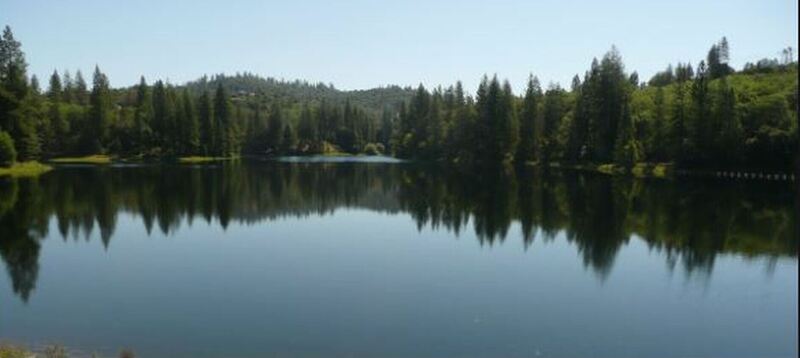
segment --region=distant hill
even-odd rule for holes
[[[206,90],[213,91],[220,82],[234,98],[255,97],[271,103],[276,100],[285,103],[309,102],[314,103],[324,100],[333,103],[342,103],[348,100],[353,104],[370,111],[378,112],[387,106],[392,107],[410,99],[414,92],[410,87],[391,86],[381,87],[365,90],[344,91],[323,83],[311,83],[299,80],[291,81],[280,80],[270,77],[266,78],[249,73],[238,73],[232,76],[223,74],[215,75],[211,77],[204,76],[197,80],[188,82],[185,86],[195,93],[199,93]]]

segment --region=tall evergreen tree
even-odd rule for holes
[[[231,106],[224,87],[223,87],[222,83],[219,83],[216,90],[214,98],[214,108],[215,130],[216,143],[218,143],[217,154],[223,156],[234,155],[233,150],[234,144],[232,141],[231,120]]]
[[[49,83],[49,87],[47,95],[50,101],[57,102],[61,101],[62,97],[62,93],[63,89],[60,77],[57,71],[54,70],[53,74],[51,75]]]
[[[556,130],[559,128],[560,122],[565,113],[564,97],[565,95],[564,90],[556,84],[550,84],[544,96],[544,100],[542,120],[542,134],[540,140],[540,159],[545,162],[551,161],[557,154],[559,146]]]
[[[282,133],[282,137],[280,145],[280,153],[291,153],[294,149],[296,144],[297,138],[293,129],[291,125],[286,124],[283,129]]]
[[[713,149],[713,131],[711,113],[711,102],[709,94],[709,74],[705,63],[701,61],[698,67],[691,89],[691,125],[689,153],[689,161],[693,164],[703,164],[708,163],[709,151]]]
[[[280,150],[280,144],[283,137],[284,122],[282,115],[282,110],[278,104],[274,104],[271,109],[268,122],[267,135],[267,145],[273,152]]]
[[[152,94],[152,105],[153,111],[151,128],[153,132],[153,140],[164,152],[172,148],[172,138],[170,134],[171,120],[173,113],[172,103],[167,92],[167,88],[163,82],[159,80],[154,84]]]
[[[196,115],[193,101],[187,88],[184,88],[182,95],[183,121],[181,122],[181,126],[184,144],[183,149],[183,154],[187,155],[199,153],[200,143],[199,123]]]
[[[75,99],[74,91],[74,82],[69,71],[64,69],[63,76],[63,82],[62,101],[65,103],[74,103]]]
[[[68,123],[62,114],[60,108],[63,90],[61,80],[58,72],[54,70],[53,74],[50,77],[48,90],[46,93],[49,103],[47,109],[47,128],[40,129],[40,135],[43,151],[48,154],[58,153],[63,151],[67,141],[66,139],[69,129]]]
[[[628,98],[623,98],[622,104],[620,121],[618,125],[618,133],[616,137],[616,141],[614,151],[614,160],[617,164],[621,164],[626,166],[630,166],[644,158],[643,155],[641,145],[635,136],[633,122],[631,117],[630,104]]]
[[[713,116],[715,117],[715,125],[714,132],[718,133],[712,154],[717,161],[714,166],[732,166],[736,164],[736,160],[741,157],[743,153],[741,146],[736,143],[742,143],[742,128],[740,120],[736,110],[736,105],[737,101],[734,89],[730,85],[726,77],[719,79],[715,93]]]
[[[586,160],[589,153],[588,141],[589,137],[588,132],[594,107],[592,86],[595,81],[594,78],[590,77],[590,72],[585,73],[583,84],[577,75],[573,77],[572,86],[572,90],[575,100],[573,115],[570,124],[568,136],[565,151],[565,159],[572,162]]]
[[[592,116],[592,123],[590,131],[590,135],[593,159],[600,162],[607,162],[613,159],[612,152],[618,131],[617,127],[621,117],[621,111],[623,107],[622,99],[627,98],[626,94],[628,83],[621,57],[615,46],[610,51],[604,55],[599,67],[599,81],[594,103],[595,107]]]
[[[109,83],[107,78],[96,65],[93,77],[93,86],[90,98],[90,108],[89,117],[91,130],[87,132],[90,136],[86,141],[90,151],[99,153],[108,148],[109,140],[109,130],[111,125],[112,115],[112,106]]]
[[[523,101],[522,109],[520,114],[519,123],[520,132],[519,136],[520,140],[516,154],[516,162],[523,163],[534,160],[534,155],[536,144],[536,124],[538,121],[538,110],[539,100],[542,94],[538,78],[530,74],[528,81],[527,87]]]
[[[38,108],[32,108],[33,103],[29,100],[30,92],[26,77],[27,64],[24,53],[21,48],[21,43],[15,39],[10,27],[6,26],[0,39],[0,130],[9,132],[12,138],[18,158],[24,161],[38,158],[40,151],[40,144],[37,132],[36,112]]]
[[[37,96],[41,95],[41,89],[39,81],[37,76],[35,74],[31,76],[30,85],[31,94]]]
[[[214,115],[212,107],[211,98],[208,92],[204,91],[200,96],[198,103],[199,130],[200,146],[200,152],[204,155],[208,156],[216,152],[216,145],[214,133],[215,129],[214,122]]]
[[[393,121],[393,113],[389,108],[385,106],[382,111],[381,118],[381,125],[378,137],[378,141],[383,144],[387,151],[391,151],[391,144],[390,144],[393,133],[394,124]]]
[[[153,100],[148,86],[144,76],[141,76],[139,85],[137,87],[134,120],[134,130],[136,146],[139,152],[144,152],[153,144],[152,137],[152,131],[151,126],[153,119]]]
[[[87,105],[89,101],[89,93],[87,83],[84,78],[81,71],[77,69],[74,85],[75,85],[73,94],[75,98],[76,103],[82,105]]]
[[[310,106],[306,102],[303,106],[301,110],[297,133],[299,140],[307,144],[312,143],[317,141],[317,127],[314,121]]]
[[[661,162],[667,160],[668,156],[668,140],[668,124],[665,94],[663,87],[657,87],[654,96],[654,103],[652,123],[650,127],[651,131],[648,146],[649,150],[646,156],[648,160]]]

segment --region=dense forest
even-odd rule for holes
[[[73,167],[58,170],[41,178],[0,180],[0,260],[5,263],[14,291],[25,301],[35,288],[43,239],[60,237],[77,242],[100,239],[107,250],[115,250],[116,232],[130,220],[141,223],[148,234],[170,236],[190,225],[222,227],[269,222],[284,218],[331,215],[343,208],[360,208],[389,215],[408,214],[420,229],[444,230],[462,236],[471,231],[482,245],[501,245],[509,238],[522,241],[527,249],[534,241],[549,242],[561,235],[572,244],[586,266],[602,276],[611,271],[618,253],[631,241],[643,240],[650,249],[666,252],[669,266],[683,267],[688,272],[710,272],[719,253],[771,259],[797,256],[798,232],[792,195],[787,195],[786,183],[767,182],[755,189],[748,182],[703,180],[669,181],[647,181],[589,173],[570,174],[557,171],[530,170],[463,171],[416,163],[359,165],[352,163],[289,163],[244,161],[224,163],[214,170],[178,165],[128,167],[124,169]]]
[[[614,163],[626,166],[643,162],[673,163],[686,168],[745,168],[788,171],[796,159],[798,144],[797,103],[797,66],[790,48],[783,50],[782,59],[764,59],[737,71],[729,65],[730,51],[726,38],[710,47],[705,60],[696,65],[677,63],[643,82],[636,72],[627,73],[619,52],[614,47],[599,60],[595,58],[583,76],[575,75],[569,90],[552,83],[544,89],[536,77],[530,76],[524,95],[515,96],[508,81],[485,75],[473,97],[460,84],[429,90],[420,85],[416,90],[392,86],[362,91],[339,91],[331,85],[265,79],[248,73],[232,76],[218,75],[179,85],[157,81],[151,85],[143,78],[137,86],[112,89],[105,74],[96,66],[89,86],[81,72],[53,71],[45,91],[36,76],[28,76],[25,54],[7,26],[0,41],[0,165],[61,156],[105,153],[127,158],[168,158],[195,155],[225,157],[244,155],[311,154],[334,152],[385,154],[403,158],[469,164],[524,163]]]
[[[501,83],[496,76],[483,78],[474,99],[465,95],[460,83],[446,89],[436,89],[431,92],[420,86],[410,103],[401,108],[392,148],[398,156],[413,158],[446,158],[471,162],[528,161],[577,163],[581,162],[631,164],[642,162],[673,162],[688,168],[756,168],[789,169],[797,155],[797,63],[792,61],[791,49],[784,49],[784,59],[762,60],[737,73],[728,65],[729,51],[727,40],[723,39],[709,50],[707,58],[694,68],[689,63],[670,66],[646,82],[640,81],[636,72],[628,74],[617,50],[613,48],[599,60],[595,59],[582,78],[576,75],[568,91],[553,83],[543,90],[537,77],[531,76],[522,99],[514,95],[508,82]]]

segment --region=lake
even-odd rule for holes
[[[798,355],[798,225],[796,184],[693,178],[673,180],[638,180],[587,173],[497,170],[470,172],[399,162],[337,160],[333,162],[293,158],[283,161],[249,161],[211,165],[63,166],[37,179],[0,179],[0,257],[6,272],[0,272],[0,339],[36,347],[51,343],[63,344],[75,355],[113,356],[125,346],[141,357],[756,357],[793,357]]]

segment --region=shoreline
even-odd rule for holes
[[[729,179],[738,179],[792,182],[796,180],[796,174],[789,171],[742,169],[713,169],[703,170],[678,168],[672,163],[637,163],[630,167],[614,164],[602,164],[588,163],[566,164],[555,162],[546,164],[535,162],[526,164],[534,167],[563,169],[598,173],[615,176],[628,176],[638,178],[648,178],[671,179],[678,177],[711,177]]]
[[[796,182],[796,174],[790,171],[746,169],[691,169],[679,168],[673,163],[653,163],[647,162],[637,163],[629,167],[611,163],[570,163],[552,162],[548,163],[534,162],[527,162],[525,166],[590,172],[616,176],[628,176],[636,178],[648,178],[673,179],[679,177],[711,177],[725,179],[734,179]],[[352,153],[336,152],[334,153],[297,153],[289,155],[244,155],[228,157],[206,156],[160,157],[153,157],[145,158],[140,156],[126,157],[121,157],[109,155],[93,155],[78,157],[57,157],[46,160],[42,163],[35,161],[18,163],[10,168],[0,168],[0,176],[28,177],[41,175],[53,169],[50,164],[76,164],[101,165],[132,163],[156,163],[203,164],[244,159],[274,159],[284,157],[367,157],[371,156],[361,153]],[[407,162],[427,162],[399,158],[392,156],[386,156]]]
[[[24,177],[37,177],[51,171],[54,167],[35,161],[29,161],[27,162],[21,162],[13,164],[11,167],[0,167],[0,177],[11,177],[15,178]]]

